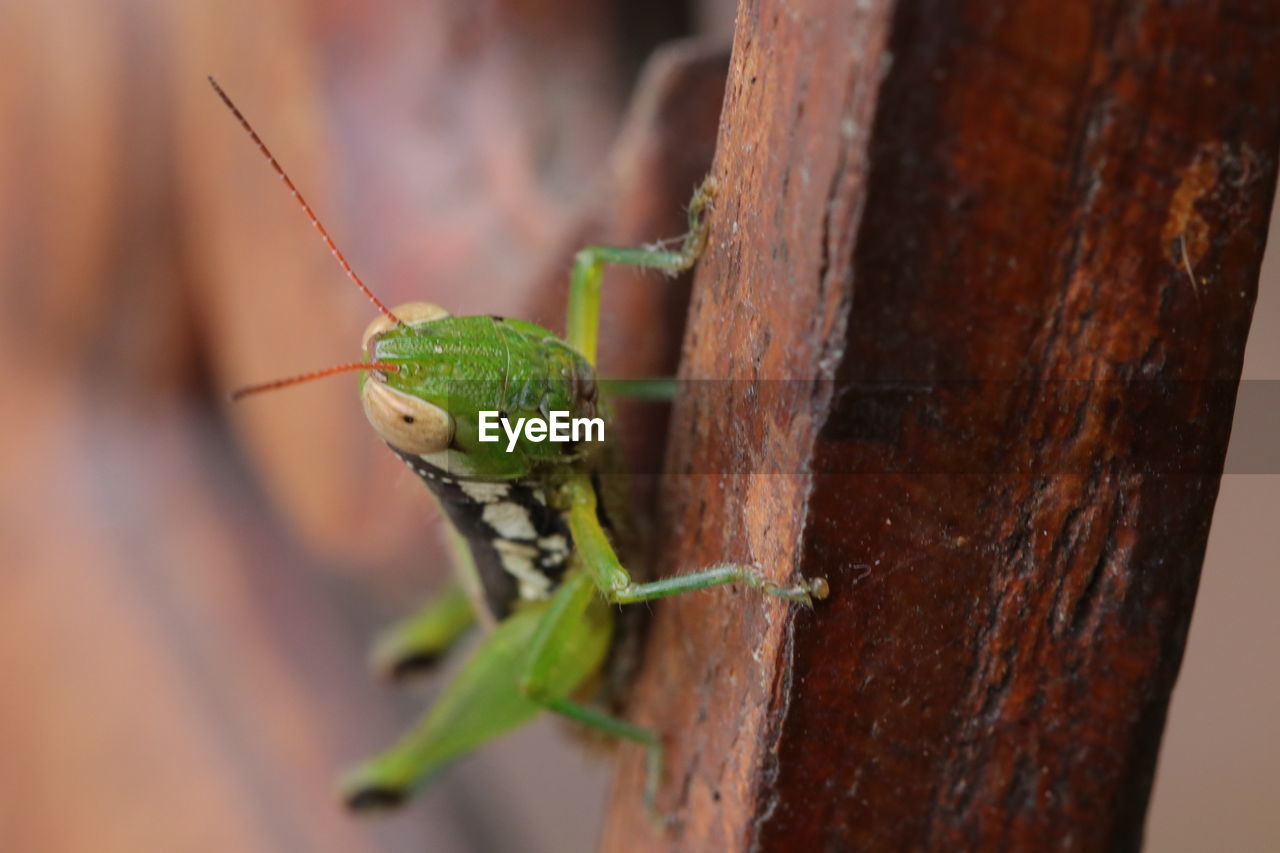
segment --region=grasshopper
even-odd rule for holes
[[[589,247],[574,256],[565,338],[532,323],[489,315],[454,317],[432,303],[414,302],[389,309],[360,280],[291,180],[226,93],[211,77],[209,82],[292,193],[343,270],[379,311],[361,339],[363,360],[239,389],[233,399],[343,372],[360,371],[360,402],[376,435],[425,482],[454,526],[459,580],[417,614],[390,629],[375,647],[375,665],[394,676],[407,674],[442,656],[476,621],[490,628],[468,661],[420,722],[390,749],[355,768],[339,782],[344,801],[355,810],[396,806],[453,760],[549,711],[647,750],[646,804],[652,815],[661,773],[662,744],[659,733],[627,722],[591,704],[590,690],[607,661],[616,628],[615,607],[737,582],[771,596],[807,605],[829,592],[822,577],[780,585],[756,567],[726,563],[650,582],[635,582],[614,551],[596,480],[605,448],[594,443],[541,441],[509,430],[510,440],[482,441],[484,415],[497,414],[502,423],[544,421],[553,412],[569,412],[576,418],[608,420],[595,368],[603,265],[624,264],[674,274],[692,268],[707,241],[707,215],[716,187],[710,178],[695,192],[688,210],[689,231],[678,249]]]

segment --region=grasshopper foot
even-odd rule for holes
[[[343,792],[344,803],[349,810],[355,812],[362,812],[383,811],[397,808],[402,805],[406,797],[405,792],[393,789],[373,786],[365,788],[354,788]]]

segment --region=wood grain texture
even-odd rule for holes
[[[689,595],[660,605],[633,715],[669,739],[662,804],[678,821],[664,838],[651,833],[638,809],[639,760],[625,762],[604,841],[607,849],[1086,849],[1137,848],[1166,708],[1182,652],[1225,449],[1270,208],[1279,140],[1280,10],[1270,3],[969,2],[761,3],[741,6],[715,171],[723,188],[696,284],[682,375],[690,378],[791,379],[713,406],[693,392],[677,408],[667,505],[672,570],[728,559],[830,578],[832,597],[808,613],[743,594]]]

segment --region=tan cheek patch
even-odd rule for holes
[[[370,423],[380,438],[395,448],[411,454],[436,453],[447,449],[452,439],[453,421],[449,414],[439,407],[389,387],[371,375],[365,382],[361,394],[363,408]]]

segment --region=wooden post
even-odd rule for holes
[[[682,372],[686,379],[782,380],[719,396],[692,382],[676,409],[664,505],[666,572],[732,559],[830,580],[831,598],[807,612],[742,592],[687,595],[659,604],[632,715],[663,732],[669,749],[659,805],[677,821],[664,838],[653,833],[641,808],[641,756],[626,751],[605,833],[605,849],[1046,849],[1138,848],[1166,708],[1180,661],[1228,436],[1275,178],[1280,132],[1280,8],[1266,2],[1161,4],[1064,0],[755,1],[741,6],[715,168],[722,188],[695,288]]]

